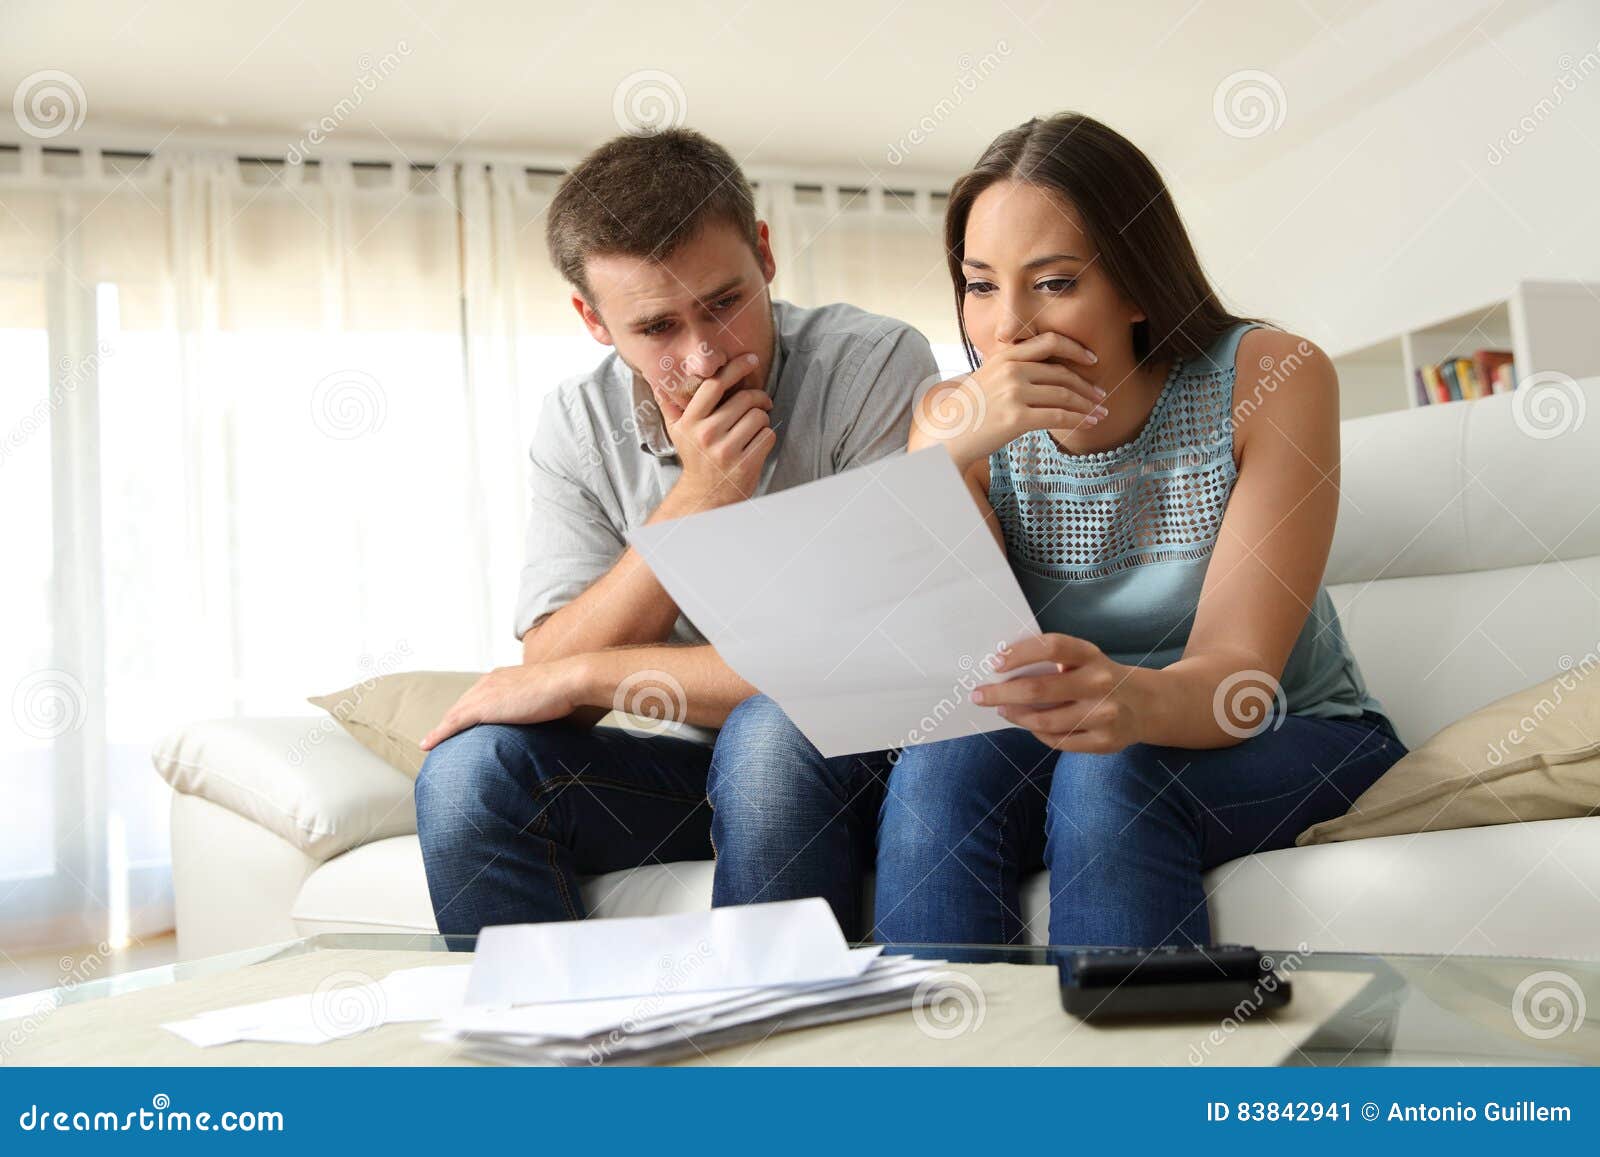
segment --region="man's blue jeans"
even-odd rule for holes
[[[1137,744],[1109,756],[1056,752],[1019,728],[913,747],[901,753],[824,759],[771,700],[758,695],[736,707],[719,736],[708,783],[717,853],[714,904],[732,904],[821,894],[831,902],[848,937],[861,938],[859,900],[867,866],[876,863],[874,938],[890,942],[1008,943],[1026,939],[1018,895],[1025,874],[1050,867],[1050,943],[1073,945],[1151,945],[1211,942],[1202,875],[1216,865],[1250,853],[1287,847],[1311,823],[1338,816],[1406,751],[1386,718],[1374,713],[1342,721],[1290,715],[1276,728],[1223,750],[1192,750]]]
[[[712,904],[718,906],[820,896],[827,899],[847,940],[866,939],[861,910],[863,881],[873,864],[878,814],[892,765],[889,752],[825,759],[770,698],[759,694],[739,703],[720,730],[713,753],[707,788],[712,808],[712,839],[716,853]]]
[[[441,933],[475,934],[486,925],[577,919],[586,915],[578,878],[646,864],[710,858],[706,782],[712,750],[701,744],[669,736],[640,735],[609,727],[589,729],[560,722],[531,725],[482,724],[453,735],[429,752],[416,782],[415,795],[419,834],[432,904]]]

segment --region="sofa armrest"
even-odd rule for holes
[[[320,862],[368,842],[416,832],[412,779],[366,749],[328,717],[312,717],[242,718],[204,721],[184,726],[160,742],[151,755],[157,771],[177,792],[205,798],[271,831]]]

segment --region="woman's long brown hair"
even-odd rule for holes
[[[1147,316],[1133,327],[1133,349],[1141,363],[1199,356],[1225,331],[1244,320],[1223,307],[1202,268],[1166,184],[1147,156],[1133,143],[1101,122],[1077,113],[1062,113],[1046,118],[1034,118],[998,136],[971,169],[952,188],[945,219],[945,239],[962,341],[972,367],[978,367],[978,355],[966,332],[963,314],[965,277],[962,267],[966,226],[973,203],[984,190],[1001,181],[1018,181],[1038,186],[1073,206],[1097,251],[1099,263],[1121,292]]]

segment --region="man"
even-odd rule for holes
[[[418,823],[432,903],[441,933],[475,933],[484,925],[582,918],[581,877],[652,863],[711,857],[707,734],[645,734],[591,724],[613,707],[710,729],[756,691],[726,666],[625,542],[627,529],[708,510],[861,465],[905,448],[914,390],[937,371],[926,339],[904,324],[840,304],[805,310],[769,297],[775,269],[767,225],[756,218],[750,186],[729,153],[696,132],[678,130],[616,138],[590,155],[563,181],[547,216],[551,258],[573,287],[572,302],[591,335],[614,350],[593,372],[562,383],[544,404],[532,449],[532,506],[517,614],[524,664],[491,672],[462,697],[423,743],[430,750],[415,787]]]

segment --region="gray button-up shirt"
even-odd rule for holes
[[[681,466],[647,383],[612,353],[591,372],[564,381],[545,399],[530,452],[532,504],[516,612],[516,638],[579,595],[613,566],[626,547],[625,532],[646,522],[681,475]],[[776,300],[773,305],[776,346],[766,384],[777,441],[765,464],[756,493],[777,491],[867,463],[905,449],[914,393],[938,372],[927,340],[909,325],[840,303],[809,309]],[[706,641],[686,618],[678,617],[672,641],[695,643]]]

